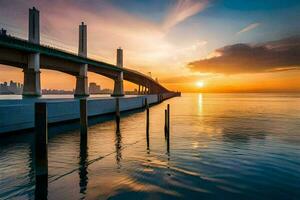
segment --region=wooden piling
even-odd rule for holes
[[[168,118],[167,120],[168,124],[167,122],[168,133],[168,137],[169,136],[170,130],[170,106],[171,105],[167,104],[167,114]]]
[[[170,137],[168,136],[166,140],[167,140],[167,152],[169,155],[170,149]]]
[[[87,99],[80,99],[80,122],[81,136],[86,137],[87,137],[88,126],[88,122],[87,105]]]
[[[35,152],[35,179],[36,181],[35,196],[38,199],[42,199],[46,197],[47,199],[48,177],[48,147],[47,149],[48,141],[48,135],[47,110],[47,106],[46,102],[39,102],[35,103]]]
[[[168,123],[168,120],[167,111],[165,108],[165,124],[164,128],[165,132],[165,136],[166,140],[168,136],[168,125],[167,127]]]
[[[170,149],[170,106],[171,105],[167,104],[167,115],[166,113],[167,117],[167,138],[166,136],[167,140],[167,153],[169,153]]]
[[[148,105],[148,101],[146,97],[144,100],[144,108],[147,109]]]
[[[146,121],[146,132],[147,144],[147,148],[149,151],[149,107],[147,107],[147,111],[145,112],[147,112],[146,117],[147,118]]]
[[[149,106],[146,100],[146,126],[147,134],[149,134]]]
[[[120,130],[120,109],[119,98],[116,98],[116,131],[119,132]]]

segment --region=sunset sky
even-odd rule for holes
[[[121,46],[124,50],[124,57],[125,67],[137,70],[148,75],[150,71],[152,76],[169,89],[187,92],[300,92],[300,0],[294,0],[151,0],[47,0],[0,0],[0,26],[8,30],[9,34],[27,39],[28,21],[28,9],[34,6],[40,10],[41,36],[41,43],[51,45],[69,51],[77,52],[78,40],[78,26],[83,20],[88,26],[88,56],[92,58],[115,64],[116,49]],[[72,90],[75,86],[75,77],[53,71],[42,70],[42,88],[61,89]],[[0,65],[0,82],[12,80],[22,82],[23,76],[21,69]],[[102,86],[112,88],[112,81],[99,75],[89,73],[89,81],[96,82]],[[132,89],[132,85],[127,85],[125,89]]]

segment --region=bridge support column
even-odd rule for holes
[[[24,79],[23,96],[40,96],[41,94],[40,73],[40,54],[38,53],[32,53],[28,55],[28,66],[23,69],[24,75]],[[41,43],[40,42],[39,19],[39,11],[34,7],[31,9],[29,9],[29,31],[28,38],[29,42],[37,44]]]
[[[30,54],[28,58],[28,66],[23,69],[24,75],[24,81],[23,92],[23,96],[40,96],[41,94],[40,74],[40,64],[39,60],[40,56],[38,52],[37,54]]]
[[[87,70],[88,72],[88,65],[86,64],[81,64],[80,67],[79,74],[76,78],[76,86],[74,96],[80,97],[81,96],[89,96],[88,83]],[[80,26],[79,24],[79,44],[78,55],[83,57],[87,57],[87,25],[82,22]]]
[[[142,93],[144,96],[146,88],[144,85],[142,88]]]
[[[86,64],[82,64],[80,67],[80,71],[78,76],[76,76],[76,86],[74,96],[89,96],[88,83],[88,79],[87,75],[88,65]]]
[[[110,96],[124,96],[123,80],[123,72],[120,72],[120,73],[116,79],[114,81],[114,90],[112,95]]]
[[[139,96],[140,92],[140,85],[138,85],[138,93],[137,93]]]
[[[117,77],[116,79],[115,77],[114,84],[114,90],[112,95],[110,96],[124,96],[123,79],[123,73],[124,72],[120,71]],[[117,66],[121,68],[123,68],[123,51],[120,47],[118,50],[117,48]]]

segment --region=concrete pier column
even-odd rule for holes
[[[146,87],[144,86],[142,86],[142,93],[144,96],[145,92]]]
[[[152,88],[151,89],[151,85],[152,84],[148,85],[148,94],[149,94],[153,93],[151,92]]]
[[[123,73],[124,72],[120,71],[116,78],[114,80],[114,90],[112,95],[110,96],[124,96],[123,79]],[[118,50],[117,48],[117,65],[119,68],[123,68],[123,51],[120,47]]]
[[[138,85],[138,95],[140,95],[140,86],[142,85]]]
[[[89,96],[88,83],[88,79],[87,75],[88,65],[86,64],[81,64],[80,67],[79,75],[77,76],[76,77],[76,86],[74,96]]]
[[[40,96],[41,94],[40,73],[40,54],[38,53],[30,53],[28,56],[28,65],[23,68],[24,75],[24,79],[23,96]],[[39,18],[39,11],[34,7],[31,9],[29,9],[29,31],[28,38],[29,42],[37,44],[40,44],[40,39]]]
[[[88,83],[87,70],[88,72],[88,65],[86,64],[81,64],[79,67],[79,73],[77,77],[76,75],[76,85],[75,92],[74,96],[89,96]],[[79,44],[78,55],[83,57],[87,57],[87,25],[82,22],[80,26],[79,24]]]
[[[40,42],[40,33],[39,16],[39,10],[38,10],[34,7],[31,9],[29,9],[29,33],[28,38],[29,42],[36,43],[34,44],[39,44]]]

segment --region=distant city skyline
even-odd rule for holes
[[[62,1],[54,0],[50,2],[45,0],[37,1],[32,0],[24,1],[0,1],[0,28],[7,29],[7,34],[27,38],[27,28],[28,8],[35,6],[41,11],[41,42],[55,46],[70,51],[77,52],[78,44],[77,25],[83,21],[88,25],[88,56],[96,59],[115,64],[115,49],[121,46],[124,50],[124,58],[125,66],[148,75],[151,70],[151,76],[158,78],[163,85],[172,90],[179,90],[187,92],[300,92],[300,55],[300,1],[294,0],[255,0],[251,1],[233,0],[167,0],[141,1],[129,0],[125,2],[120,0],[102,1],[83,1],[72,0]],[[62,73],[49,70],[41,70],[42,87],[69,90],[74,86],[75,78]],[[0,82],[7,81],[13,78],[19,82],[23,81],[22,71],[8,66],[0,65]],[[113,81],[89,72],[89,82],[94,82],[106,88],[113,88]],[[130,83],[125,83],[125,88],[130,91],[138,87]],[[200,81],[204,83],[202,87],[196,84]]]
[[[18,82],[13,82],[15,81],[11,80],[8,82],[0,82],[0,95],[15,94],[20,95],[22,94],[23,84]],[[90,94],[110,94],[112,93],[112,89],[108,88],[105,88],[101,89],[101,86],[93,82],[90,82],[89,85],[89,90]],[[45,94],[74,94],[74,89],[70,90],[56,89],[42,88],[42,93]],[[130,90],[124,91],[128,94],[137,94],[138,90],[135,88],[134,90]]]
[[[22,94],[23,86],[23,84],[10,80],[9,82],[5,82],[1,83],[0,81],[0,94]]]

